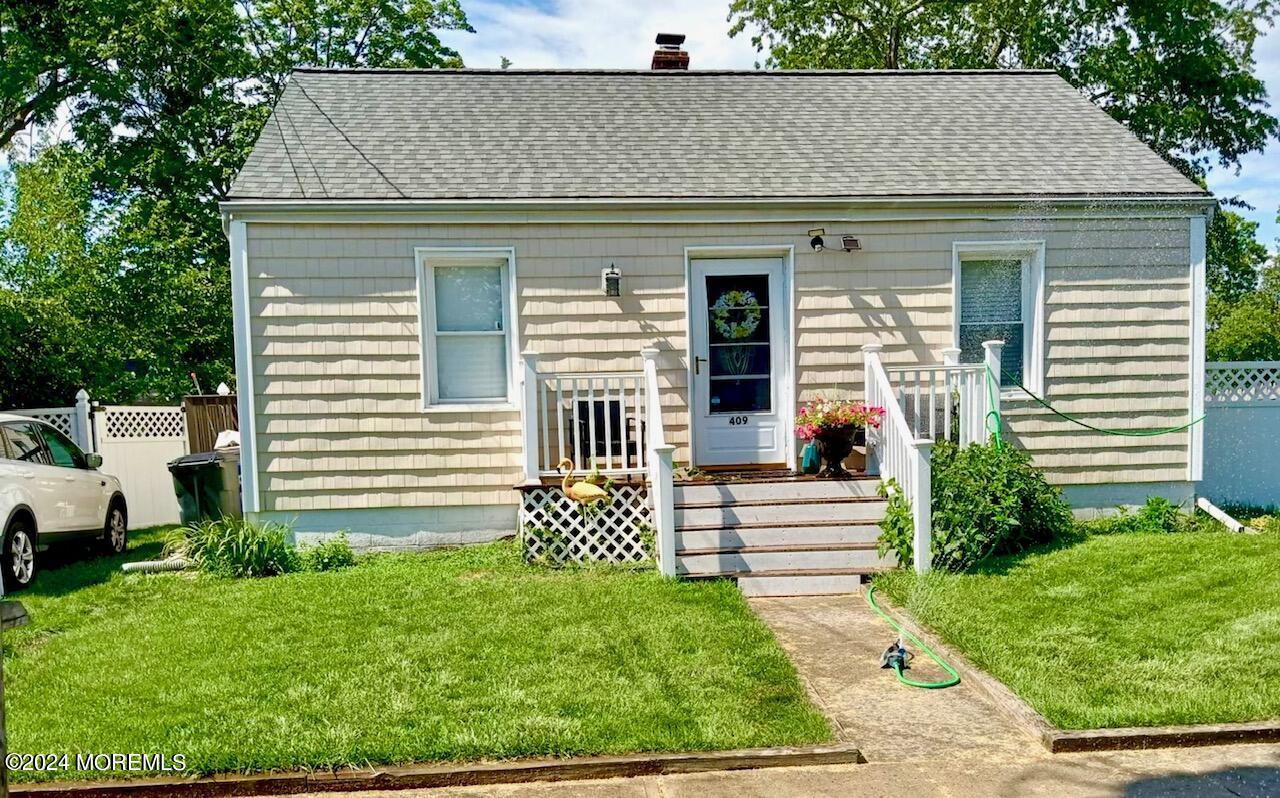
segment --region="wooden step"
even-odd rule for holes
[[[863,497],[878,497],[880,482],[878,478],[858,478],[845,481],[821,480],[805,480],[709,483],[683,483],[674,486],[674,503],[679,506],[688,505],[723,504],[743,501],[825,499],[833,499]]]
[[[720,505],[682,505],[675,508],[674,518],[676,529],[719,527],[734,528],[747,525],[781,523],[798,526],[814,523],[834,522],[858,524],[879,522],[884,517],[886,501],[876,498],[846,498],[838,500],[792,500],[779,502],[759,500]]]
[[[837,525],[802,526],[763,526],[693,530],[678,530],[675,536],[677,551],[701,549],[730,550],[742,547],[783,546],[792,545],[805,547],[824,544],[836,546],[854,543],[877,543],[881,532],[880,527],[874,524],[843,524]]]
[[[800,571],[811,573],[861,573],[892,566],[891,562],[877,554],[874,544],[855,544],[851,547],[838,549],[770,550],[678,555],[676,559],[677,575],[715,575],[735,577],[763,572]]]
[[[739,576],[737,580],[738,587],[745,597],[780,597],[822,595],[835,595],[857,593],[862,590],[863,575],[859,573],[846,574],[824,573],[801,575],[790,573],[779,574],[752,574]]]

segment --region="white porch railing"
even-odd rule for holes
[[[944,350],[944,365],[886,369],[881,361],[882,344],[863,345],[867,405],[883,407],[886,411],[879,427],[868,432],[868,472],[896,482],[910,506],[914,531],[912,550],[915,570],[923,574],[931,568],[931,463],[933,443],[939,439],[957,441],[960,446],[988,440],[987,419],[992,410],[998,412],[1001,341],[984,342],[984,364],[959,365],[957,349]],[[988,368],[994,377],[993,385],[987,386]]]
[[[645,365],[642,372],[591,374],[539,374],[536,353],[524,352],[521,385],[525,485],[539,485],[543,476],[556,476],[558,463],[568,458],[581,473],[596,470],[604,476],[646,476],[649,484],[649,498],[652,505],[659,570],[665,575],[675,575],[675,553],[673,491],[673,446],[666,444],[657,381],[656,348],[641,350]]]
[[[1003,342],[991,341],[983,343],[985,352],[984,363],[959,364],[960,349],[954,348],[943,349],[944,365],[893,367],[885,369],[893,389],[892,393],[903,413],[914,438],[945,439],[963,447],[975,442],[984,444],[990,435],[987,420],[992,410],[1000,409],[992,406],[992,394],[998,404],[1000,359]],[[988,368],[997,380],[993,390],[986,385]]]
[[[673,454],[675,447],[666,443],[661,407],[656,364],[658,349],[648,348],[641,351],[644,362],[644,374],[646,393],[649,398],[647,424],[648,437],[646,454],[651,500],[655,525],[656,555],[660,574],[670,577],[676,576],[674,512],[674,475]]]
[[[885,414],[877,428],[867,430],[868,470],[887,480],[894,479],[910,506],[914,528],[913,557],[915,570],[919,573],[928,572],[931,564],[931,480],[930,465],[933,439],[917,437],[908,423],[893,386],[880,360],[881,344],[867,344],[862,347],[864,358],[866,401],[869,406],[885,408]]]
[[[535,481],[538,477],[556,475],[558,463],[567,458],[578,472],[596,471],[605,476],[639,475],[646,473],[646,436],[649,398],[643,372],[587,374],[541,374],[537,372],[535,353],[525,353],[525,409],[531,409],[525,419],[526,477]]]

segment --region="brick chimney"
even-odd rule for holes
[[[651,70],[688,70],[689,62],[689,54],[682,47],[686,37],[682,34],[659,33],[655,39],[658,46],[653,55],[651,66]]]

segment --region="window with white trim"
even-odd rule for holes
[[[510,399],[511,363],[511,342],[510,271],[508,255],[471,251],[466,253],[429,252],[420,254],[420,299],[422,303],[424,386],[427,405],[505,402]]]
[[[984,244],[957,244],[955,250],[955,344],[961,351],[961,363],[982,363],[984,358],[983,341],[1002,340],[1001,369],[1006,384],[1016,379],[1031,390],[1040,392],[1043,380],[1043,347],[1041,343],[1043,324],[1043,250],[1041,244],[992,242]]]

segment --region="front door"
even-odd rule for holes
[[[786,463],[788,435],[783,409],[789,399],[784,396],[788,314],[782,257],[692,260],[691,265],[691,337],[694,462],[702,466]]]

